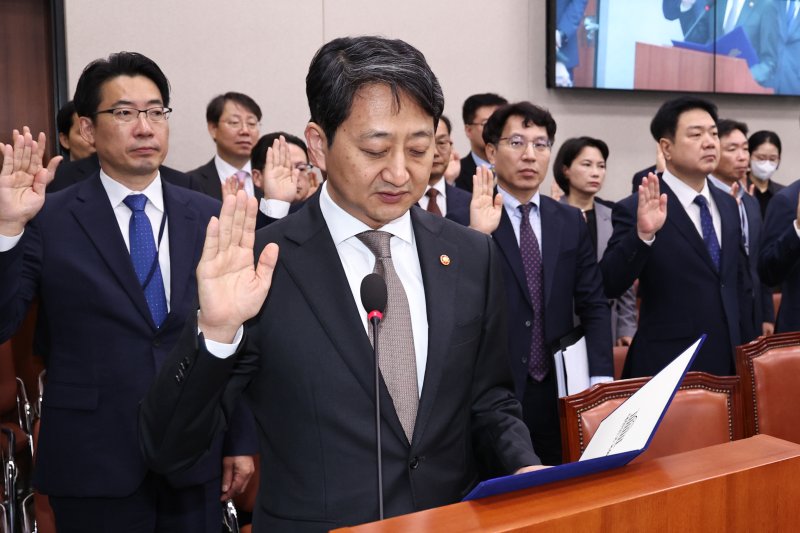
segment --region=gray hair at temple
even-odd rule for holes
[[[401,93],[406,95],[432,117],[432,123],[435,129],[444,107],[444,98],[440,85],[421,52],[404,41],[371,36],[337,38],[327,43],[318,50],[311,62],[306,79],[306,90],[312,121],[321,127],[327,137],[328,147],[332,144],[336,130],[349,116],[355,94],[362,86],[369,84],[384,84],[389,86],[399,109]]]

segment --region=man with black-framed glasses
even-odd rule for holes
[[[257,103],[249,96],[238,92],[228,92],[215,96],[209,103],[206,110],[206,119],[209,134],[216,146],[216,154],[209,162],[187,173],[190,177],[191,187],[219,200],[223,198],[223,186],[228,178],[235,177],[241,189],[260,200],[263,195],[262,191],[254,185],[250,158],[251,152],[259,137],[262,112]]]
[[[199,531],[219,533],[222,520],[220,500],[242,491],[253,470],[254,434],[249,412],[231,409],[227,433],[212,442],[205,457],[184,471],[167,477],[148,469],[138,445],[137,416],[140,402],[195,307],[196,289],[195,273],[209,219],[220,210],[220,203],[199,193],[167,183],[160,170],[169,146],[169,83],[156,63],[138,53],[121,52],[88,64],[78,82],[75,103],[81,124],[81,134],[95,147],[100,168],[83,181],[57,193],[44,195],[59,159],[43,169],[44,133],[35,142],[27,128],[13,136],[13,145],[2,146],[3,166],[0,175],[0,338],[4,341],[16,331],[32,300],[38,298],[43,349],[48,371],[43,394],[41,426],[33,485],[50,498],[58,532],[124,532]]]
[[[556,127],[555,121],[548,111],[529,102],[520,102],[499,107],[488,120],[483,130],[488,160],[493,164],[498,189],[494,189],[492,171],[481,167],[476,172],[470,218],[470,227],[491,235],[501,253],[508,314],[508,353],[517,396],[523,406],[523,417],[528,426],[536,453],[546,465],[560,464],[562,460],[556,382],[551,354],[558,342],[580,324],[584,329],[592,384],[613,380],[613,368],[610,308],[603,292],[602,280],[588,228],[580,210],[539,194],[539,188],[547,173]]]

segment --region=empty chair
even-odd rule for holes
[[[797,380],[800,375],[800,332],[793,332],[761,337],[745,345],[737,347],[737,372],[741,378],[742,384],[746,435],[766,434],[800,444],[800,413],[797,408],[797,404],[800,399],[800,387]]]
[[[638,457],[638,461],[669,455],[739,439],[744,436],[738,376],[715,376],[702,372],[688,372],[673,399],[647,451]],[[616,381],[600,384],[580,393],[559,399],[564,462],[577,461],[601,422],[617,407],[649,381],[649,377]]]

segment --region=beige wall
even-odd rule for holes
[[[264,110],[262,133],[282,129],[300,135],[308,116],[303,83],[308,64],[317,47],[332,38],[345,35],[376,34],[405,39],[423,51],[440,80],[446,99],[446,112],[453,121],[456,147],[462,155],[469,149],[461,127],[461,103],[471,93],[495,91],[512,100],[527,99],[549,108],[558,122],[557,142],[578,134],[604,138],[611,147],[608,181],[601,196],[616,200],[629,193],[631,173],[652,163],[653,143],[648,132],[650,118],[667,93],[646,94],[556,91],[545,88],[545,0],[238,0],[115,0],[109,1],[65,0],[69,87],[73,90],[83,67],[93,59],[121,50],[138,51],[154,59],[166,73],[172,85],[171,149],[166,164],[185,171],[208,161],[214,151],[204,120],[206,103],[215,95],[232,89],[254,96]],[[787,183],[800,176],[800,121],[800,98],[717,97],[721,115],[746,121],[752,130],[775,129],[784,141],[784,158],[777,180]],[[543,188],[549,190],[550,176]]]

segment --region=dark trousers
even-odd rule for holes
[[[149,473],[140,487],[130,496],[118,498],[80,497],[58,497],[50,496],[49,500],[53,510],[58,533],[193,533],[197,532],[220,533],[222,521],[221,504],[221,480],[217,478],[204,484],[178,489],[171,487],[163,477]]]
[[[552,369],[540,383],[527,376],[525,391],[522,401],[523,418],[529,429],[534,448],[536,453],[544,465],[558,465],[562,463],[562,454],[560,428],[557,401],[557,385]]]

